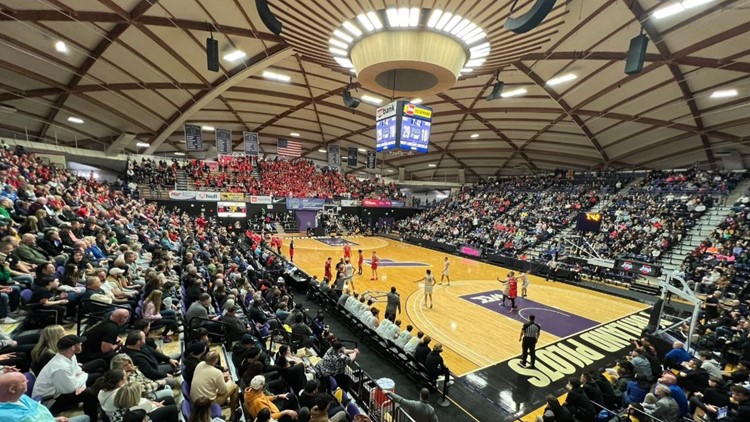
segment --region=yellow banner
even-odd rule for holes
[[[415,104],[406,103],[403,110],[405,115],[416,116],[421,117],[427,119],[431,119],[432,114],[432,110],[414,105]]]
[[[244,193],[223,192],[220,195],[221,201],[225,201],[244,202],[245,198]]]

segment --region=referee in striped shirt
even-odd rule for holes
[[[522,343],[522,357],[521,366],[526,367],[527,356],[530,356],[530,368],[535,368],[535,362],[536,358],[535,353],[536,344],[540,335],[541,328],[540,325],[535,322],[535,315],[530,315],[528,322],[523,325],[521,331],[519,339]]]

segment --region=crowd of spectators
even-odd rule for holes
[[[156,161],[149,158],[141,158],[141,160],[135,158],[128,160],[126,174],[128,182],[132,182],[146,184],[153,188],[161,188],[174,189],[177,177],[177,172],[181,167],[180,163],[176,160],[169,162],[165,160]]]
[[[0,206],[0,251],[3,262],[0,271],[0,317],[2,324],[21,324],[23,328],[43,327],[42,332],[9,336],[0,331],[0,420],[49,420],[82,404],[84,415],[69,420],[79,422],[99,420],[100,411],[112,422],[149,419],[155,422],[176,422],[181,409],[186,421],[206,422],[216,415],[215,406],[227,405],[232,415],[242,407],[250,420],[344,420],[360,412],[329,380],[340,377],[342,366],[355,360],[360,351],[344,348],[323,322],[323,315],[310,319],[285,285],[285,266],[261,246],[267,239],[253,231],[230,231],[213,221],[131,198],[105,184],[77,177],[63,170],[46,166],[29,154],[4,151],[0,155],[0,182],[4,186]],[[226,361],[223,367],[211,340],[224,340],[233,350],[231,363],[238,377],[233,380]],[[187,344],[183,356],[163,354],[162,346],[179,338]],[[77,316],[85,321],[81,337],[69,333]],[[268,348],[270,338],[290,344],[274,352]],[[172,390],[182,390],[184,402],[179,410]],[[317,352],[321,359],[313,365],[306,357]],[[291,326],[291,335],[276,329],[285,324]]]
[[[569,226],[578,212],[590,208],[611,195],[628,180],[615,177],[599,178],[579,178],[563,173],[490,179],[476,184],[464,186],[458,193],[442,201],[435,207],[399,223],[398,228],[401,234],[455,245],[464,244],[515,256],[524,250],[548,239],[563,229]]]

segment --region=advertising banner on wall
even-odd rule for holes
[[[220,193],[218,192],[205,192],[200,191],[196,192],[196,199],[200,201],[208,201],[215,202],[220,200]]]
[[[244,202],[245,198],[243,193],[227,192],[222,192],[221,191],[220,196],[221,201],[229,201]]]
[[[197,196],[195,191],[170,191],[169,194],[169,198],[171,199],[180,200],[184,200],[193,199]]]
[[[286,204],[288,210],[319,210],[324,208],[325,203],[325,199],[307,198],[286,198]]]
[[[270,196],[249,196],[249,202],[253,204],[272,204],[273,202],[272,197]]]
[[[404,206],[404,202],[400,201],[385,200],[377,199],[362,199],[362,207],[380,207],[387,208],[391,207],[395,208],[399,208]]]

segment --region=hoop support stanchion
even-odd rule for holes
[[[448,390],[450,382],[450,371],[446,370],[444,375],[445,379],[443,386],[443,390],[440,398],[437,403],[440,407],[446,407],[450,406],[450,402],[447,398]]]

